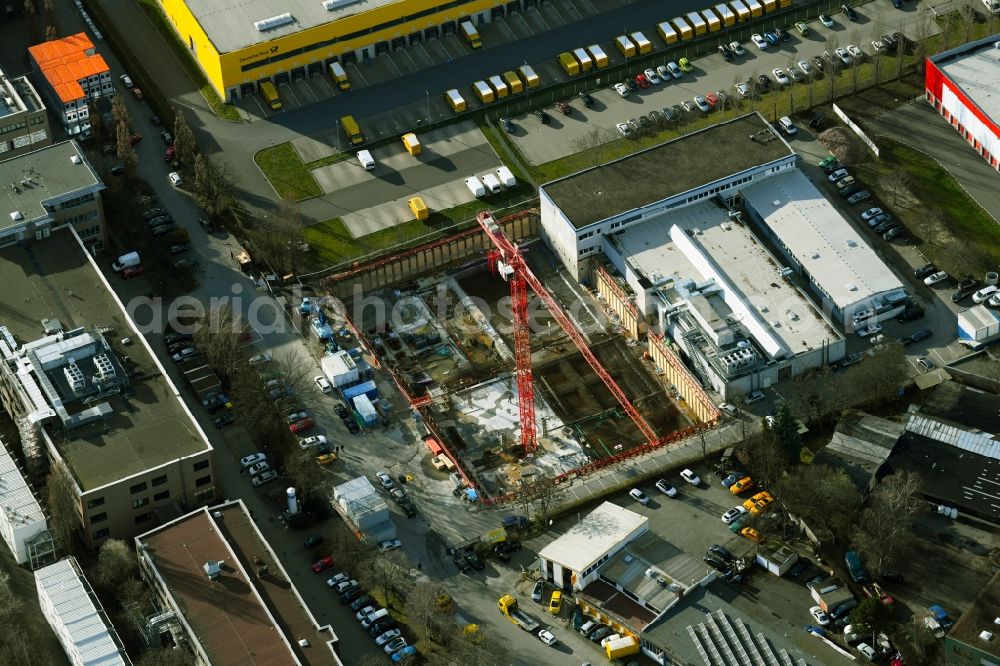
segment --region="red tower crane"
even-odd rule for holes
[[[488,260],[491,269],[499,273],[511,286],[514,344],[522,445],[526,454],[533,452],[537,446],[537,440],[530,341],[530,323],[528,319],[528,286],[539,297],[551,315],[574,343],[581,354],[626,412],[649,443],[657,441],[656,434],[590,350],[586,341],[559,305],[529,268],[517,246],[508,238],[490,212],[484,210],[476,219],[496,248],[489,251]]]

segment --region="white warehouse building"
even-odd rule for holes
[[[593,262],[608,261],[646,320],[679,347],[701,382],[725,396],[747,392],[842,359],[845,353],[845,339],[839,328],[853,331],[853,315],[869,310],[879,319],[896,315],[907,302],[902,284],[842,216],[797,168],[797,155],[756,112],[544,185],[540,188],[542,236],[576,279],[587,279]]]

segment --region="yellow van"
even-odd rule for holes
[[[402,141],[407,151],[411,156],[415,156],[421,153],[422,147],[417,136],[413,133],[407,133],[402,136]]]
[[[618,49],[626,58],[635,56],[637,52],[635,45],[629,37],[625,35],[620,35],[615,38],[615,43]]]
[[[513,94],[520,94],[523,90],[523,85],[520,79],[514,71],[506,71],[501,75]]]
[[[450,89],[444,93],[444,98],[454,112],[459,113],[466,111],[467,107],[466,102],[457,89]]]
[[[429,216],[429,209],[420,196],[408,199],[408,205],[416,220],[426,220]]]

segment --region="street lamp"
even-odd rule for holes
[[[431,118],[429,102],[429,91],[425,90],[426,105],[427,113],[427,120],[429,126],[431,122]]]

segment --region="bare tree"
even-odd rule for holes
[[[43,0],[43,15],[45,23],[48,26],[56,27],[58,23],[53,0]]]
[[[790,512],[807,523],[816,535],[822,539],[831,538],[835,542],[850,538],[861,502],[861,493],[844,471],[821,465],[800,465],[787,475],[782,490],[782,500]],[[837,511],[829,510],[835,506]]]
[[[116,134],[116,150],[119,162],[124,168],[126,173],[130,176],[134,175],[138,163],[138,159],[131,141],[130,130],[127,121],[119,121],[117,125]]]
[[[882,402],[895,396],[908,377],[908,366],[904,350],[900,342],[888,342],[880,345],[875,351],[874,355],[865,362],[856,367],[855,372],[860,381],[858,387],[867,398],[874,402]]]
[[[297,204],[280,203],[274,212],[258,222],[257,231],[254,235],[254,249],[259,258],[275,269],[295,273],[303,252],[303,248],[308,248],[304,236],[304,226]]]
[[[138,569],[138,560],[134,549],[120,539],[108,539],[100,547],[96,572],[96,580],[102,585],[110,589],[118,589],[129,579],[137,575]]]
[[[32,659],[32,648],[30,638],[26,632],[29,625],[22,616],[23,606],[23,601],[16,593],[11,585],[11,577],[7,571],[0,570],[0,629],[3,633],[4,640],[0,642],[0,663],[7,664],[23,664],[38,663],[38,658]]]
[[[225,375],[231,377],[244,366],[246,357],[245,344],[252,331],[245,321],[227,304],[217,306],[208,312],[194,333],[194,341],[196,348],[206,356],[211,366],[215,368]]]
[[[217,219],[232,207],[232,193],[235,189],[236,181],[235,175],[228,163],[219,161],[210,161],[199,152],[194,158],[195,185],[194,192],[200,206],[208,214],[210,218]]]
[[[115,95],[112,102],[112,116],[114,121],[114,125],[116,129],[123,124],[126,126],[126,130],[128,129],[129,119],[127,108],[124,99],[121,95]]]
[[[427,581],[418,583],[406,594],[405,607],[406,614],[412,625],[418,629],[420,635],[427,640],[438,643],[450,641],[452,632],[450,630],[454,624],[453,616],[445,615],[439,607],[439,600],[446,591],[439,583]]]
[[[395,602],[400,599],[400,595],[406,592],[405,588],[410,581],[405,564],[404,556],[398,551],[389,551],[391,552],[378,554],[367,561],[359,573],[359,580],[375,593],[381,596],[387,608],[393,607]]]
[[[72,553],[75,549],[74,539],[81,525],[81,518],[79,512],[79,499],[75,483],[62,466],[55,466],[51,471],[47,479],[47,495],[48,511],[51,517],[50,528],[58,546],[65,553]]]
[[[913,538],[912,527],[913,519],[922,502],[920,495],[922,481],[915,472],[903,471],[885,478],[870,496],[868,505],[862,512],[855,537],[860,551],[874,567],[876,574],[880,574],[896,562],[904,549]]]
[[[747,466],[759,486],[767,487],[780,497],[784,471],[788,468],[789,460],[786,450],[770,430],[765,427],[761,433],[750,438],[747,447],[741,451],[741,458]]]
[[[44,42],[53,41],[59,39],[58,31],[56,27],[52,25],[48,25],[45,29]]]
[[[189,164],[194,156],[196,145],[194,134],[186,120],[184,114],[175,108],[174,110],[175,116],[174,131],[173,135],[176,159],[185,164]]]
[[[142,653],[136,664],[138,666],[193,666],[195,660],[192,654],[184,649],[175,649],[161,648],[146,651]]]

